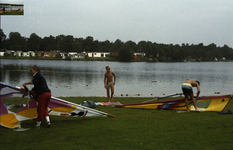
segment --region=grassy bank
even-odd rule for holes
[[[11,12],[7,12],[0,14],[3,15],[24,15],[24,12],[22,11],[13,11]]]
[[[51,116],[52,122],[51,128],[45,128],[45,124],[43,121],[41,129],[34,128],[36,122],[32,121],[25,121],[22,123],[22,127],[31,129],[24,132],[15,132],[9,129],[0,126],[0,141],[1,149],[70,149],[91,150],[95,149],[100,150],[109,150],[154,149],[198,149],[202,150],[233,149],[233,115],[221,115],[215,112],[203,112],[199,113],[195,112],[186,113],[178,113],[175,111],[136,109],[115,108],[110,106],[97,106],[97,109],[117,116],[116,118],[108,117],[84,118],[86,119],[67,117]],[[63,99],[74,102],[78,104],[85,100],[106,101],[106,98],[98,97],[80,97],[74,98],[61,98]],[[152,98],[120,98],[115,98],[114,101],[118,101],[123,104],[143,102]],[[231,101],[225,110],[231,109],[233,106],[233,101]]]

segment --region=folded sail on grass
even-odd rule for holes
[[[128,104],[124,105],[114,106],[116,107],[129,108],[135,108],[154,109],[173,110],[187,110],[185,102],[185,101],[184,97],[183,99],[177,99],[171,100],[159,101],[143,103]],[[221,96],[217,96],[205,97],[201,97],[196,101],[198,109],[201,111],[213,111],[220,112],[224,110],[224,109],[228,104],[232,98],[232,95],[225,95]],[[192,103],[192,100],[189,100],[189,108],[191,111],[195,111],[195,109]]]
[[[25,120],[29,120],[37,117],[37,102],[34,98],[30,98],[29,102],[25,106],[14,112],[9,110],[5,104],[4,105],[3,101],[7,103],[9,101],[13,99],[13,103],[14,103],[14,99],[19,99],[18,97],[10,97],[17,94],[23,95],[25,93],[24,89],[23,89],[19,87],[0,82],[0,92],[1,90],[0,97],[0,124],[5,127],[10,128],[19,128],[21,127],[20,122]],[[51,115],[65,116],[80,117],[93,117],[108,116],[115,117],[115,116],[93,109],[83,106],[67,101],[55,97],[51,97],[50,102],[48,108],[50,116]],[[4,88],[8,88],[7,92],[2,92],[3,87]]]

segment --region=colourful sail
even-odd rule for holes
[[[33,98],[32,97],[28,103],[28,104],[16,112],[12,112],[6,108],[8,107],[3,103],[2,98],[12,96],[16,94],[25,94],[25,93],[24,89],[19,87],[0,82],[0,91],[4,88],[9,88],[13,90],[13,91],[5,93],[3,94],[1,91],[0,98],[0,124],[5,127],[10,128],[19,128],[21,127],[20,122],[26,120],[32,119],[37,117],[37,101]],[[65,116],[80,117],[94,117],[107,116],[116,117],[114,116],[104,112],[93,109],[83,106],[67,101],[55,97],[51,97],[50,102],[48,108],[50,116],[51,115]]]
[[[185,102],[185,101],[184,97],[183,99],[179,99],[162,101],[148,102],[144,103],[140,103],[121,105],[116,106],[114,107],[131,108],[135,108],[154,109],[173,110],[187,110]],[[201,97],[196,101],[198,109],[201,111],[213,111],[220,112],[224,110],[224,109],[228,104],[232,98],[232,95],[225,95],[221,96],[217,96],[205,97]],[[189,108],[191,111],[195,111],[194,107],[192,103],[192,100],[189,100]]]

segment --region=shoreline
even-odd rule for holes
[[[122,62],[120,61],[115,58],[86,58],[88,59],[84,58],[73,58],[73,59],[69,57],[70,58],[65,59],[61,58],[47,57],[9,57],[1,56],[0,59],[12,59],[29,60],[57,60],[62,61],[60,60],[69,61],[107,61]],[[233,60],[227,60],[211,61],[202,61],[204,60],[200,61],[165,61],[149,60],[142,60],[140,61],[128,61],[131,62],[182,62],[186,63],[193,62],[232,62]]]

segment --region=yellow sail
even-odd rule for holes
[[[185,102],[185,101],[184,97],[183,99],[178,99],[162,101],[149,102],[145,103],[140,103],[130,104],[115,106],[116,107],[131,108],[135,108],[154,109],[175,110],[187,110]],[[232,95],[224,95],[222,96],[203,97],[201,97],[196,101],[198,109],[201,111],[213,111],[220,112],[224,110],[224,109],[228,104],[232,98]],[[195,111],[194,107],[191,100],[189,100],[189,108],[191,111]]]

